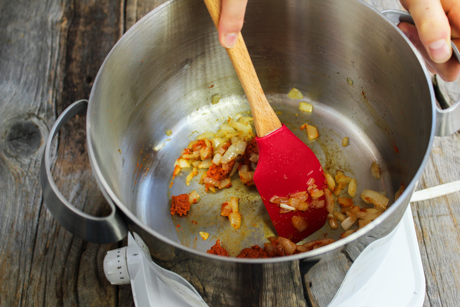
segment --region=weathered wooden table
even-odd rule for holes
[[[108,250],[118,247],[118,244],[100,245],[85,242],[73,236],[56,223],[44,204],[39,179],[39,169],[45,140],[57,116],[73,101],[89,96],[93,80],[106,55],[125,31],[144,15],[164,1],[160,0],[87,0],[75,1],[61,0],[35,1],[31,0],[19,1],[0,0],[0,238],[0,306],[133,306],[130,286],[115,287],[108,284],[102,269],[102,260]],[[460,218],[460,192],[411,205],[426,277],[426,293],[425,306],[460,306],[460,228],[456,221]],[[54,150],[55,164],[53,172],[58,186],[66,197],[79,208],[88,213],[102,215],[108,210],[93,178],[87,156],[85,140],[85,117],[77,117],[65,126],[57,139]],[[435,139],[433,151],[420,183],[420,189],[456,180],[460,177],[460,138],[458,133],[453,136]],[[400,8],[400,4],[395,0],[367,0],[378,9]],[[458,92],[458,84],[443,85],[452,97]],[[298,296],[299,306],[305,306],[305,299]]]

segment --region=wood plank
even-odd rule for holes
[[[132,302],[132,294],[109,285],[103,274],[101,263],[106,251],[117,246],[90,244],[74,237],[57,224],[43,204],[38,175],[44,140],[48,137],[48,132],[55,119],[55,114],[60,112],[75,99],[88,97],[93,79],[107,53],[120,36],[120,1],[29,1],[20,6],[15,2],[1,1],[2,13],[0,74],[1,110],[0,127],[2,139],[0,147],[0,213],[2,217],[0,243],[0,272],[8,282],[2,282],[0,288],[0,306],[26,305],[63,306],[74,305],[117,306],[117,301],[127,306],[126,302]],[[58,185],[67,197],[80,208],[85,207],[85,212],[105,214],[106,208],[97,206],[104,201],[93,180],[87,158],[84,135],[84,115],[65,127],[59,138],[55,170]]]
[[[414,217],[416,221],[419,243],[421,250],[427,285],[427,306],[456,306],[460,298],[460,269],[458,265],[460,258],[460,228],[457,222],[460,218],[460,193],[459,192],[431,200],[414,203],[412,207],[418,214]],[[426,188],[457,180],[460,176],[460,160],[457,153],[460,149],[460,133],[448,137],[435,139],[433,151],[421,180],[420,181],[420,188]]]

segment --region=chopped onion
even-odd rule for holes
[[[208,146],[210,147],[205,147],[200,149],[200,156],[201,160],[211,159],[212,157],[212,147]]]
[[[185,159],[179,159],[178,162],[179,167],[182,168],[190,168],[191,164]]]
[[[181,169],[179,165],[176,165],[173,172],[173,178],[180,173]]]
[[[217,180],[213,178],[209,177],[205,177],[203,181],[206,184],[213,185],[211,186],[219,187],[220,185],[220,181]]]
[[[307,221],[302,217],[300,216],[293,216],[292,219],[292,224],[296,230],[300,233],[307,229],[308,225]]]
[[[232,144],[227,150],[223,156],[221,160],[222,163],[227,163],[231,161],[236,158],[237,154],[238,156],[237,148],[236,144]]]
[[[309,205],[307,202],[303,201],[301,201],[297,209],[300,211],[306,211],[308,209]]]
[[[329,218],[328,220],[329,224],[332,229],[337,229],[338,227],[338,223],[336,219],[334,218]]]
[[[219,94],[216,94],[212,96],[212,100],[211,102],[213,105],[219,103],[219,102],[221,98]]]
[[[367,209],[366,210],[366,214],[362,219],[371,221],[375,219],[379,216],[380,216],[381,212],[380,211],[376,209],[369,208]]]
[[[229,175],[229,177],[233,176],[233,174],[235,174],[238,169],[239,163],[240,162],[235,162],[232,170]]]
[[[373,176],[377,179],[380,179],[380,173],[381,173],[379,165],[378,165],[376,161],[372,162],[371,167],[371,172]]]
[[[246,125],[239,122],[234,121],[233,119],[229,119],[229,123],[231,127],[235,128],[236,130],[247,134],[253,131],[250,125]]]
[[[221,125],[220,130],[226,133],[226,134],[230,134],[238,132],[227,123],[225,123]]]
[[[348,188],[348,193],[351,197],[355,197],[356,196],[357,186],[357,180],[353,178],[350,182]]]
[[[295,198],[300,200],[301,201],[306,201],[308,199],[308,195],[307,191],[301,191],[290,195],[290,198]]]
[[[342,188],[342,184],[337,184],[335,188],[332,192],[335,196],[338,196],[340,193],[343,187]]]
[[[315,247],[317,248],[325,246],[334,242],[335,242],[334,240],[329,238],[324,238],[326,239],[320,239],[311,241],[306,243],[302,245],[302,250],[307,251],[309,251],[315,248]],[[300,247],[299,245],[298,248]]]
[[[208,236],[209,238],[209,233],[205,232],[199,232],[199,233],[203,240],[207,240]]]
[[[288,94],[288,97],[292,99],[301,99],[303,98],[303,94],[297,89],[296,88],[292,88]]]
[[[212,160],[212,163],[216,165],[219,165],[221,163],[222,155],[219,153],[217,153]]]
[[[241,224],[241,214],[237,212],[233,212],[228,215],[228,217],[229,219],[232,227],[236,229],[239,229]]]
[[[236,150],[237,154],[242,155],[243,155],[247,146],[247,142],[240,140],[236,142]]]
[[[308,198],[307,192],[305,191],[301,191],[294,193],[290,195],[290,198],[299,198],[303,196],[307,196]]]
[[[222,204],[221,209],[221,216],[227,216],[232,212],[232,208],[230,203],[226,202]]]
[[[290,198],[289,201],[288,205],[295,208],[299,208],[297,207],[299,206],[301,201],[299,199],[295,198]]]
[[[341,222],[343,222],[346,218],[343,214],[335,210],[333,212],[334,217]]]
[[[197,168],[195,166],[193,169],[186,178],[186,185],[189,186],[190,184],[190,182],[193,178],[195,176],[198,174]]]
[[[323,208],[325,204],[325,201],[324,200],[320,200],[317,199],[313,200],[310,204],[311,207],[317,209]]]
[[[241,169],[239,170],[240,174],[241,172],[244,173],[248,172],[249,170],[249,169],[247,165],[242,165]]]
[[[200,140],[213,138],[215,135],[215,133],[213,132],[209,131],[207,132],[206,132],[196,137],[196,140]]]
[[[243,117],[243,116],[239,118],[238,121],[239,122],[246,125],[251,125],[252,121],[253,123],[253,118],[251,117]],[[236,118],[235,119],[236,121]]]
[[[274,195],[274,197],[273,195],[269,201],[272,203],[276,204],[280,204],[282,200],[288,201],[288,198],[284,197],[279,197],[281,196]]]
[[[315,139],[319,137],[318,131],[316,127],[309,125],[307,125],[307,134],[309,139],[311,140]]]
[[[304,102],[300,102],[299,105],[299,110],[305,112],[312,113],[313,109],[313,106],[311,104]]]
[[[258,154],[254,153],[252,153],[250,158],[248,159],[251,161],[255,163],[258,162],[259,156]]]
[[[359,207],[355,206],[359,209],[358,210],[357,212],[353,212],[353,213],[358,219],[362,219],[367,216],[367,212],[365,211],[360,210]]]
[[[297,245],[291,241],[287,239],[282,237],[278,237],[278,242],[280,243],[284,250],[287,255],[291,255],[296,251],[297,247]]]
[[[371,190],[365,189],[361,194],[361,198],[366,202],[374,204],[376,208],[379,208],[385,210],[388,204],[389,200],[389,199],[377,192]]]
[[[240,140],[242,139],[237,136],[232,136],[231,140],[231,144],[235,144],[235,146],[237,142],[242,141]]]
[[[341,224],[341,225],[344,230],[349,230],[347,229],[351,228],[356,221],[357,220],[356,217],[352,216],[350,216],[344,220]]]
[[[200,196],[198,194],[195,190],[193,191],[189,194],[189,203],[192,204],[196,203],[198,200]]]
[[[308,248],[303,246],[304,245],[297,245],[296,247],[297,251],[302,253],[303,252],[309,251],[308,250]]]
[[[291,211],[295,211],[296,209],[296,208],[282,203],[281,205],[280,203],[280,208],[281,208]]]
[[[326,173],[324,173],[325,177],[327,181],[328,187],[330,191],[334,191],[336,184],[333,178],[330,174]]]
[[[353,200],[351,198],[343,197],[339,197],[337,200],[339,204],[343,207],[349,207],[353,206]]]
[[[245,184],[251,182],[253,179],[254,172],[248,171],[248,167],[247,165],[243,165],[240,170],[239,173],[240,178],[243,182]]]
[[[337,173],[335,177],[335,180],[337,184],[342,184],[342,188],[346,187],[347,184],[350,183],[350,182],[352,178],[344,175],[345,174],[341,171],[337,171]]]
[[[199,165],[198,168],[201,169],[206,168],[210,168],[212,164],[212,160],[210,159],[205,159],[207,160],[203,160]]]
[[[217,153],[221,155],[221,156],[224,155],[224,154],[226,151],[227,150],[222,147],[220,147],[217,151]]]
[[[224,138],[216,137],[211,140],[213,149],[216,150],[218,150],[220,145],[224,144],[225,142],[226,144],[226,140]]]
[[[331,192],[328,188],[324,188],[324,192],[326,203],[327,212],[332,213],[334,209],[334,199]]]
[[[229,203],[231,206],[233,212],[237,212],[239,211],[238,208],[238,198],[236,197],[231,197],[229,201]]]
[[[224,179],[220,182],[219,189],[221,189],[229,187],[233,184],[231,184],[231,179],[229,178],[225,178],[227,179]]]
[[[198,151],[198,156],[196,156],[192,154],[183,154],[181,157],[184,159],[188,159],[186,160],[193,159],[194,159],[200,156]]]
[[[226,171],[230,170],[229,164],[227,163],[222,163],[222,168],[225,172]]]
[[[314,190],[310,191],[310,196],[311,194],[312,199],[316,199],[319,198],[324,195],[324,191],[322,190],[316,189],[312,189]]]
[[[274,248],[273,244],[269,243],[264,243],[264,249],[267,253],[272,254],[276,253],[275,252],[275,246]]]

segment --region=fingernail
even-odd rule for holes
[[[438,63],[442,63],[446,61],[450,58],[450,47],[446,40],[441,39],[430,44],[429,45],[429,52],[432,59],[434,61]]]
[[[237,33],[229,33],[225,35],[225,42],[226,48],[233,48],[236,43],[237,37]]]

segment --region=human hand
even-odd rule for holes
[[[226,48],[231,48],[235,45],[237,38],[238,33],[240,32],[243,26],[246,7],[248,0],[222,0],[222,7],[218,29],[219,36],[219,40],[222,46]]]
[[[404,8],[409,11],[415,21],[416,27],[408,23],[402,22],[398,26],[420,52],[424,58],[430,72],[438,74],[443,80],[451,82],[456,80],[460,74],[460,65],[454,57],[452,57],[451,38],[456,46],[460,47],[460,1],[456,0],[399,0]]]

